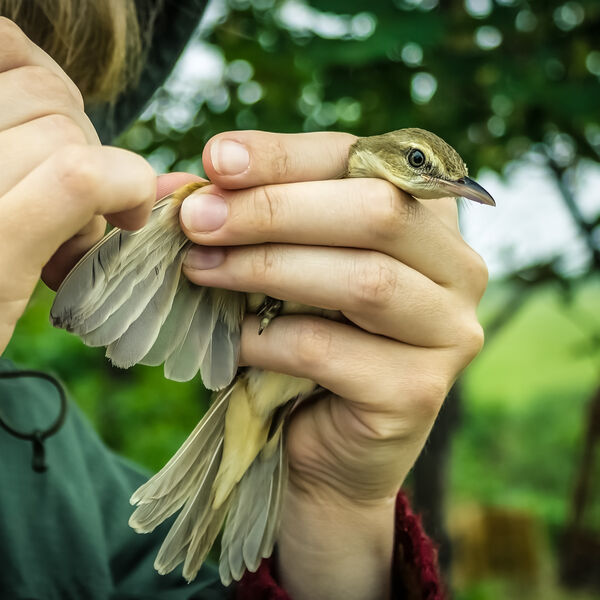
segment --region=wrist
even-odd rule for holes
[[[375,600],[389,597],[394,538],[394,520],[395,498],[391,497],[375,502],[353,502],[345,497],[326,492],[306,492],[291,484],[286,498],[278,542],[278,562],[280,582],[294,600],[313,599]]]

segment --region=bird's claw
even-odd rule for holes
[[[271,321],[273,319],[280,314],[283,305],[282,301],[268,296],[266,296],[265,299],[257,312],[257,315],[260,319],[258,331],[258,335],[261,335]]]

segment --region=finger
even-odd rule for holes
[[[52,114],[64,115],[77,124],[90,144],[99,144],[99,139],[93,126],[77,100],[73,96],[65,82],[56,72],[37,65],[27,65],[0,73],[0,88],[3,92],[0,98],[0,130],[6,130],[32,120]]]
[[[452,231],[459,232],[459,223],[458,200],[455,198],[447,198],[422,200],[422,205],[433,213]]]
[[[249,315],[243,322],[241,341],[240,364],[311,379],[327,389],[351,402],[356,408],[389,419],[391,415],[421,420],[423,411],[437,411],[463,361],[457,359],[457,353],[442,349],[438,350],[423,349],[371,334],[352,326],[316,317],[298,316],[277,317],[261,336],[257,336],[258,318]]]
[[[210,139],[203,151],[203,164],[208,177],[214,183],[226,189],[236,189],[276,183],[331,179],[343,177],[346,171],[349,147],[356,141],[356,137],[349,134],[333,132],[294,134],[277,134],[259,131],[234,131],[220,134]]]
[[[129,210],[123,211],[116,214],[107,214],[106,219],[110,224],[127,230],[134,230],[138,229],[144,225],[147,219],[148,215],[146,210],[140,211],[138,205]],[[181,186],[191,181],[201,180],[202,179],[194,175],[182,173],[169,174],[159,175],[156,180],[156,198],[157,200],[171,193]]]
[[[104,234],[106,227],[106,220],[101,217],[95,217],[88,225],[75,236],[62,245],[42,271],[42,280],[52,289],[57,289],[64,278],[76,263]],[[185,173],[170,173],[157,176],[157,183],[156,198],[159,199],[171,193],[183,184],[201,179],[194,175]],[[117,215],[110,215],[106,217],[114,220],[120,217],[123,221],[123,216],[128,214],[128,210]]]
[[[196,191],[185,199],[181,211],[182,228],[191,240],[201,245],[247,245],[274,242],[373,249],[398,259],[441,285],[467,285],[464,265],[472,252],[461,238],[456,226],[449,227],[427,203],[422,203],[385,181],[378,179],[346,179],[338,180],[272,185],[237,191],[227,191],[211,186]],[[446,201],[444,208],[448,216],[451,212]],[[216,220],[219,216],[223,225]]]
[[[56,291],[62,281],[77,262],[95,243],[101,239],[105,232],[106,228],[106,220],[99,216],[94,218],[89,223],[74,236],[61,245],[49,261],[43,268],[41,278],[48,287]]]
[[[109,147],[69,146],[51,156],[0,199],[0,257],[8,273],[18,265],[26,263],[27,269],[39,272],[43,266],[63,243],[75,235],[97,215],[120,213],[134,208],[137,212],[139,221],[143,223],[149,214],[156,198],[156,175],[148,163],[138,155],[124,150]]]
[[[0,38],[2,42],[2,50],[0,54],[0,73],[28,65],[36,65],[44,68],[61,78],[74,99],[83,111],[84,105],[83,98],[78,88],[62,69],[46,52],[29,40],[22,30],[12,21],[0,15]]]
[[[203,151],[203,164],[210,181],[225,189],[238,189],[270,184],[333,179],[344,177],[346,173],[349,147],[358,139],[350,134],[335,132],[324,132],[300,134],[277,134],[259,131],[237,131],[220,134],[209,140]],[[458,230],[457,209],[455,199],[426,201],[433,211],[438,212],[442,221],[454,229]]]
[[[326,309],[339,310],[354,323],[366,330],[419,346],[436,347],[451,345],[457,333],[464,329],[463,321],[472,316],[474,305],[467,311],[449,290],[439,286],[406,265],[376,252],[362,250],[283,245],[269,245],[222,249],[195,247],[185,259],[184,273],[195,284],[248,292],[261,292],[279,299]],[[215,266],[215,251],[223,254],[224,262]]]

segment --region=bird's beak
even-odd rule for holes
[[[449,196],[462,197],[483,204],[493,206],[497,206],[492,196],[481,186],[477,182],[466,176],[457,180],[437,180],[436,182],[440,189],[444,190]]]

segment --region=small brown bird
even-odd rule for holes
[[[138,532],[148,532],[181,508],[155,560],[155,568],[163,575],[184,561],[183,576],[190,581],[195,577],[226,518],[221,547],[220,575],[225,586],[241,578],[245,570],[256,571],[262,559],[271,555],[276,537],[287,471],[285,443],[285,421],[295,405],[321,389],[312,381],[253,368],[237,371],[241,321],[247,311],[259,313],[262,331],[279,312],[309,313],[339,319],[342,313],[279,301],[259,294],[250,294],[196,286],[180,275],[184,256],[191,243],[180,230],[178,214],[185,196],[206,183],[187,185],[158,202],[146,227],[134,233],[115,229],[86,254],[72,270],[59,288],[51,312],[51,323],[79,335],[88,346],[107,346],[106,356],[118,367],[127,368],[135,364],[163,365],[166,378],[187,382],[200,371],[205,386],[220,391],[202,420],[166,466],[133,494],[131,502],[137,506],[129,524]],[[350,149],[346,177],[382,177],[417,198],[461,196],[483,204],[494,205],[492,197],[466,174],[468,169],[456,151],[436,135],[422,129],[405,129],[381,135],[359,139]]]

